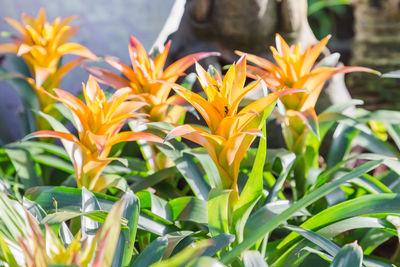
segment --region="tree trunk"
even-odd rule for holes
[[[400,61],[400,0],[354,0],[355,24],[355,42],[353,46],[353,55],[352,64],[370,67],[384,73],[393,70],[399,69]],[[376,76],[368,74],[354,73],[348,78],[350,91],[353,97],[363,99],[368,109],[389,108],[400,109],[400,104],[398,100],[400,96],[399,86],[400,84],[398,79],[381,79]]]

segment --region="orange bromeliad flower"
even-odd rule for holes
[[[142,45],[135,37],[130,36],[129,52],[132,68],[114,59],[109,58],[105,58],[106,62],[122,73],[126,77],[122,77],[111,72],[97,67],[86,67],[89,73],[95,77],[98,81],[117,89],[128,87],[131,88],[131,97],[135,98],[139,97],[149,105],[143,108],[142,111],[149,115],[149,120],[155,122],[161,121],[175,123],[181,118],[185,111],[183,107],[174,104],[180,103],[180,98],[176,96],[170,96],[170,87],[165,84],[155,82],[154,80],[161,80],[171,82],[175,82],[180,76],[184,75],[184,71],[193,64],[195,60],[200,60],[206,57],[219,54],[212,52],[202,52],[189,55],[182,58],[165,68],[165,64],[171,43],[169,41],[165,46],[163,52],[158,55],[154,60],[149,57],[145,49]]]
[[[214,76],[212,76],[196,63],[196,69],[200,83],[208,99],[206,99],[195,93],[179,85],[166,82],[163,83],[170,85],[175,91],[178,94],[195,107],[204,119],[208,126],[209,131],[194,126],[188,125],[179,126],[169,133],[166,139],[181,136],[204,147],[211,157],[219,170],[221,181],[220,187],[227,189],[232,189],[238,194],[237,181],[240,164],[246,152],[255,138],[255,136],[260,134],[260,129],[264,123],[264,119],[271,112],[275,105],[276,100],[281,96],[299,91],[290,89],[283,90],[268,95],[246,106],[239,110],[239,105],[244,96],[258,85],[260,80],[244,87],[246,76],[246,59],[244,55],[237,63],[232,65],[223,79],[216,71]]]
[[[42,88],[54,96],[53,88],[60,88],[60,82],[64,75],[83,61],[87,59],[97,60],[97,57],[90,50],[80,44],[67,42],[78,30],[78,26],[69,26],[68,24],[77,17],[72,16],[62,20],[59,16],[51,23],[46,20],[45,10],[41,7],[36,19],[26,14],[22,14],[21,23],[11,18],[4,18],[4,20],[14,28],[20,35],[12,37],[12,43],[0,44],[0,53],[14,53],[23,58],[27,65],[34,79],[27,79],[38,97],[39,109],[44,112],[56,117],[60,115],[54,108],[55,100],[41,91]],[[79,57],[59,67],[61,57],[66,54],[71,54],[79,56]],[[41,118],[35,117],[37,129],[49,129],[49,125]]]
[[[110,177],[105,175],[101,175],[105,167],[116,158],[110,158],[109,154],[113,145],[121,142],[143,140],[154,142],[162,142],[163,140],[155,135],[148,133],[125,131],[127,132],[120,132],[122,127],[128,119],[133,118],[140,114],[132,113],[148,104],[142,102],[132,101],[126,101],[130,88],[120,89],[107,100],[104,93],[96,82],[94,78],[90,76],[86,86],[82,85],[85,98],[86,104],[76,97],[66,91],[58,89],[54,90],[56,95],[52,97],[61,102],[70,110],[73,115],[75,126],[79,135],[78,137],[70,133],[66,129],[62,132],[58,131],[38,131],[27,137],[51,137],[61,139],[65,148],[69,155],[74,166],[77,179],[78,188],[84,186],[90,190],[95,191],[101,191],[112,185],[115,181],[115,177]]]
[[[63,20],[59,16],[50,24],[46,19],[45,9],[41,7],[36,19],[26,14],[22,14],[21,23],[11,18],[4,18],[4,20],[14,28],[20,35],[12,37],[13,43],[0,44],[0,53],[14,53],[23,58],[31,71],[37,85],[42,85],[46,88],[50,88],[58,87],[58,83],[63,75],[78,64],[85,58],[96,60],[97,58],[92,52],[82,45],[75,43],[68,43],[68,41],[76,32],[79,27],[67,25],[77,17],[69,17]],[[60,58],[66,54],[73,54],[81,57],[69,63],[60,68],[57,68]]]
[[[277,65],[265,59],[251,54],[247,56],[249,61],[259,66],[248,66],[248,76],[255,79],[262,78],[265,82],[272,90],[277,91],[289,88],[300,88],[308,91],[284,96],[280,99],[286,111],[283,124],[287,126],[294,138],[285,138],[290,150],[297,150],[293,147],[301,147],[300,143],[304,141],[304,133],[308,132],[309,122],[312,121],[318,126],[317,116],[314,109],[319,96],[323,87],[327,80],[337,73],[346,73],[358,71],[377,73],[374,70],[362,67],[331,67],[315,65],[316,61],[322,52],[331,36],[326,37],[314,46],[310,45],[302,54],[300,44],[290,47],[278,33],[276,36],[276,47],[270,47]],[[242,55],[242,52],[236,51],[237,54]]]

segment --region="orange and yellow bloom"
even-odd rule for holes
[[[84,59],[91,59],[96,60],[97,58],[90,50],[80,44],[67,42],[76,32],[79,27],[67,25],[77,17],[69,17],[63,20],[59,16],[51,23],[47,21],[45,10],[41,8],[36,18],[34,18],[26,14],[22,14],[21,23],[11,18],[4,18],[4,20],[14,28],[20,35],[12,37],[12,43],[0,44],[0,53],[14,53],[23,58],[31,71],[37,85],[42,85],[46,88],[50,87],[53,88],[58,86],[58,83],[63,75],[78,64]],[[66,54],[70,54],[79,56],[79,58],[59,68],[57,67],[61,57]],[[54,86],[49,86],[51,84]]]
[[[331,36],[328,36],[315,45],[310,45],[302,54],[300,44],[290,47],[278,33],[276,36],[276,47],[270,47],[273,54],[276,64],[255,55],[248,55],[248,60],[260,67],[248,65],[248,76],[255,79],[262,78],[270,89],[278,91],[288,88],[294,88],[305,89],[305,92],[283,96],[280,100],[285,108],[286,112],[283,117],[285,139],[289,149],[293,151],[297,150],[302,147],[303,138],[308,130],[311,122],[318,126],[317,116],[314,109],[319,96],[323,87],[327,80],[337,73],[345,73],[358,71],[371,72],[376,72],[370,69],[362,67],[334,67],[320,66],[315,64]],[[236,51],[240,55],[244,53]]]
[[[195,107],[204,119],[207,124],[209,131],[203,129],[195,126],[189,125],[178,126],[167,135],[166,139],[181,136],[204,147],[207,151],[219,170],[221,181],[220,187],[226,189],[232,189],[238,194],[237,181],[240,164],[245,154],[256,136],[261,134],[260,129],[264,122],[264,118],[271,112],[275,105],[276,100],[281,96],[291,93],[297,92],[298,90],[287,89],[272,93],[246,106],[239,110],[239,105],[244,96],[258,85],[260,80],[245,86],[246,72],[246,58],[242,57],[238,62],[233,64],[228,71],[223,79],[216,71],[213,77],[198,64],[196,66],[199,81],[208,99],[206,99],[195,93],[176,84],[165,82],[164,83],[170,85],[175,91],[178,94]]]
[[[56,95],[54,98],[62,103],[70,110],[73,115],[75,126],[78,132],[78,137],[65,130],[64,132],[56,131],[46,131],[44,130],[33,133],[30,137],[52,137],[61,139],[65,148],[69,155],[74,166],[77,180],[78,187],[84,186],[90,190],[95,191],[101,191],[114,184],[115,180],[114,176],[110,177],[102,174],[104,167],[117,158],[110,158],[109,156],[112,146],[121,142],[142,140],[154,142],[162,142],[162,139],[152,134],[140,132],[120,131],[127,120],[138,116],[134,112],[148,104],[143,102],[133,101],[126,101],[130,88],[120,89],[107,100],[104,93],[99,86],[93,77],[90,76],[86,86],[83,87],[86,104],[76,97],[69,93],[60,89],[54,90]]]
[[[89,73],[95,77],[98,81],[117,89],[128,87],[131,89],[130,98],[139,98],[149,104],[141,110],[149,116],[149,120],[153,122],[157,122],[161,121],[175,123],[181,118],[185,111],[183,107],[175,104],[181,103],[181,99],[176,96],[170,96],[170,87],[164,84],[153,81],[160,80],[171,82],[175,82],[180,76],[184,75],[184,71],[193,64],[195,60],[200,60],[208,56],[217,55],[217,53],[209,52],[202,52],[189,55],[182,58],[165,68],[165,65],[171,43],[169,42],[165,45],[164,50],[153,60],[147,53],[144,47],[135,37],[131,36],[129,46],[129,52],[132,68],[114,59],[109,58],[105,58],[106,62],[122,73],[125,77],[119,76],[109,71],[95,67],[86,67]]]
[[[67,42],[77,31],[79,27],[67,25],[76,18],[75,16],[69,17],[63,20],[58,16],[52,23],[47,21],[45,10],[41,7],[36,18],[34,18],[26,14],[21,15],[21,23],[11,18],[4,18],[4,20],[14,28],[19,34],[19,36],[12,36],[12,43],[0,44],[0,53],[13,53],[23,58],[31,73],[31,77],[27,77],[30,84],[37,96],[40,110],[53,116],[59,116],[58,112],[54,108],[55,100],[45,93],[41,92],[41,88],[54,95],[53,89],[60,87],[61,80],[66,73],[87,59],[95,60],[98,58],[89,49],[77,43]],[[65,64],[60,66],[60,60],[62,56],[68,54],[79,56],[79,57]],[[37,129],[49,129],[49,125],[41,118],[35,117]]]

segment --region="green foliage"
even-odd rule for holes
[[[283,148],[268,149],[267,117],[275,106],[276,99],[260,114],[252,110],[239,116],[234,123],[240,124],[241,116],[255,116],[260,127],[253,129],[242,129],[243,139],[230,138],[231,146],[223,148],[227,155],[218,166],[209,146],[222,139],[211,139],[202,149],[169,133],[185,120],[185,114],[180,115],[179,123],[159,122],[144,122],[147,117],[129,121],[130,129],[141,134],[153,134],[162,141],[158,144],[143,141],[133,144],[122,142],[112,148],[110,155],[114,161],[101,170],[101,177],[111,185],[93,193],[84,187],[77,189],[76,176],[79,171],[92,165],[79,166],[83,158],[97,153],[83,153],[80,143],[84,138],[95,143],[93,150],[99,154],[94,163],[105,161],[100,155],[104,147],[102,137],[92,135],[61,141],[66,149],[45,139],[27,141],[35,135],[34,119],[43,119],[55,130],[64,134],[71,133],[64,121],[74,122],[72,113],[59,103],[54,106],[62,119],[37,110],[37,99],[32,88],[26,80],[30,74],[24,62],[18,57],[12,55],[9,59],[18,75],[0,67],[0,79],[9,81],[23,97],[26,116],[23,140],[3,145],[0,152],[0,265],[21,266],[32,260],[29,256],[31,243],[39,247],[34,267],[61,266],[149,266],[158,267],[245,266],[313,266],[388,266],[400,264],[399,250],[389,251],[386,257],[378,256],[381,244],[399,239],[400,227],[400,112],[387,110],[368,111],[355,106],[363,104],[357,100],[330,107],[316,117],[301,111],[301,126],[307,125],[294,151]],[[220,166],[233,167],[234,157],[241,152],[238,148],[243,140],[254,143],[246,152],[240,165],[238,177],[229,187],[223,187],[221,177],[228,172]],[[323,12],[324,8],[347,4],[349,1],[310,1],[309,14],[315,16]],[[334,66],[338,60],[338,54],[333,54],[322,61],[319,66]],[[196,125],[198,131],[204,133],[195,140],[202,144],[211,131],[201,125]],[[181,85],[191,90],[196,78],[193,74],[185,77]],[[387,78],[400,78],[399,71],[383,75]],[[212,66],[207,73],[218,77],[218,71]],[[189,113],[194,110],[185,103],[180,103]],[[125,69],[124,77],[134,75]],[[173,104],[167,103],[165,110],[172,109]],[[120,81],[120,75],[108,74],[113,77]],[[229,124],[223,129],[231,129]]]

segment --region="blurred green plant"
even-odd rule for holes
[[[308,0],[308,18],[312,29],[317,38],[317,39],[321,39],[329,34],[333,33],[335,38],[338,32],[338,28],[337,24],[340,19],[344,19],[347,11],[347,7],[351,4],[351,0]]]

